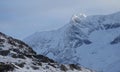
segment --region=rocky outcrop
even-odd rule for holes
[[[23,42],[21,41],[8,36],[2,33],[0,33],[0,72],[65,72],[63,71],[67,72],[71,71],[74,72],[73,69],[72,71],[73,67],[76,71],[75,72],[79,72],[80,71],[77,67],[76,69],[76,66],[72,66],[72,69],[71,68],[71,64],[69,68],[69,65],[64,65],[66,66],[59,64],[53,60],[45,56],[39,54],[39,55],[35,53],[37,52],[33,51],[33,49]],[[88,69],[84,69],[81,71],[85,72],[91,71]],[[83,66],[82,68],[84,68]]]

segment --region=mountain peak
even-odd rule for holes
[[[53,32],[52,31],[46,32],[42,32],[36,35],[37,34],[34,34],[25,39],[24,41],[32,47],[37,53],[45,55],[61,63],[71,64],[72,63],[85,66],[100,72],[109,72],[107,71],[103,71],[106,69],[108,70],[108,67],[112,67],[112,69],[116,69],[117,68],[115,63],[119,61],[120,62],[120,40],[120,12],[115,13],[106,15],[95,15],[87,16],[84,14],[76,14],[72,16],[70,23],[61,28],[60,29]],[[115,71],[108,71],[110,72],[119,72],[115,70]],[[119,66],[117,65],[119,67],[120,65],[119,63]]]
[[[71,19],[71,22],[76,23],[80,23],[81,21],[82,20],[86,18],[87,16],[85,14],[81,13],[77,14],[74,14]]]

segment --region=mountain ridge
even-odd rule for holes
[[[0,72],[57,72],[55,71],[60,72],[95,72],[92,70],[88,69],[84,67],[73,64],[66,65],[64,64],[59,64],[53,60],[48,58],[49,57],[42,56],[44,55],[36,54],[36,53],[33,49],[23,42],[21,40],[15,39],[0,32]]]
[[[70,22],[61,28],[57,30],[45,32],[38,32],[38,33],[28,37],[24,39],[25,42],[32,47],[38,53],[49,57],[61,63],[69,64],[70,63],[79,64],[90,68],[99,71],[107,72],[105,70],[105,68],[109,67],[109,65],[115,62],[120,60],[118,55],[116,54],[119,54],[119,39],[120,31],[119,33],[120,27],[120,12],[117,12],[112,14],[106,15],[100,15],[86,16],[85,18],[79,19],[79,17],[75,18],[74,22]],[[42,51],[42,52],[40,51],[41,49]],[[98,65],[99,63],[99,67]],[[109,59],[111,60],[108,60]],[[102,66],[103,65],[105,66]]]

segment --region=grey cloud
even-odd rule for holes
[[[120,7],[120,0],[0,0],[0,31],[4,32],[13,36],[21,39],[37,31],[41,31],[48,30],[56,29],[64,25],[68,22],[69,22],[70,18],[74,13],[78,13],[80,12],[84,13],[88,15],[99,14],[107,14],[112,13],[118,11],[119,11]]]

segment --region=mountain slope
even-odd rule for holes
[[[102,15],[86,16],[83,14],[78,15],[74,15],[69,23],[63,27],[57,30],[44,32],[38,32],[24,39],[24,41],[28,44],[39,54],[45,55],[61,63],[65,63],[68,64],[72,63],[76,64],[80,64],[87,67],[94,69],[98,71],[102,71],[107,72],[104,70],[108,69],[109,66],[112,65],[114,66],[113,69],[116,69],[116,67],[114,63],[118,62],[118,66],[119,66],[120,58],[120,52],[119,54],[120,48],[120,12],[117,12],[117,13],[106,15]],[[113,72],[117,72],[119,71],[115,71]],[[118,70],[120,70],[119,68]]]
[[[42,55],[37,55],[36,52],[33,51],[32,48],[31,49],[28,45],[21,41],[8,36],[0,32],[0,72],[93,72],[92,70],[82,67],[78,66],[74,64],[65,65],[61,64],[59,64],[51,59],[49,59],[49,58]]]

